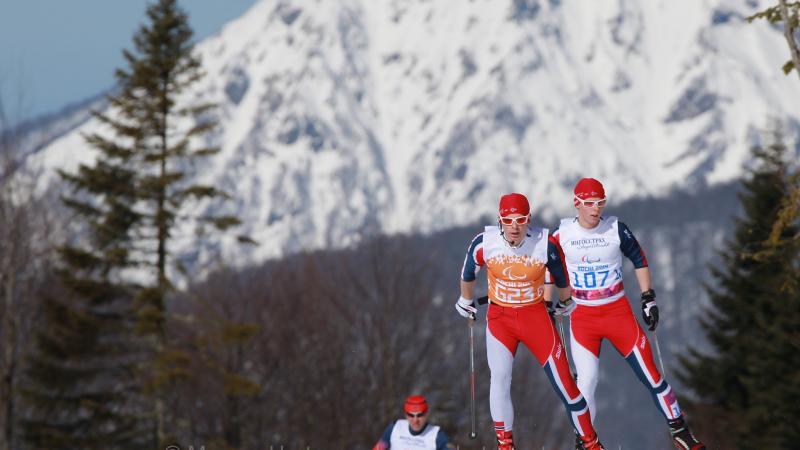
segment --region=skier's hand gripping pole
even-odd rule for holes
[[[642,316],[653,336],[653,340],[655,344],[656,353],[659,361],[661,373],[664,378],[666,378],[666,374],[656,330],[659,320],[659,309],[656,303],[656,295],[654,290],[651,288],[641,293],[641,298]]]

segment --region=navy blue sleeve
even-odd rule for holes
[[[447,448],[447,444],[449,443],[449,439],[445,432],[440,428],[436,439],[436,450],[446,450]]]
[[[483,233],[479,233],[472,241],[467,251],[461,272],[461,279],[466,282],[475,281],[477,273],[484,264],[483,257]]]
[[[562,288],[567,287],[568,283],[567,282],[566,273],[561,256],[561,252],[555,237],[550,235],[548,239],[548,255],[547,268],[553,281],[558,288]]]
[[[393,422],[388,425],[380,439],[385,445],[388,450],[390,448],[391,436],[394,427],[396,423],[397,422]]]
[[[635,268],[639,268],[648,267],[648,262],[645,253],[628,227],[623,222],[618,222],[618,230],[620,241],[620,248],[622,252],[627,258],[631,260]]]

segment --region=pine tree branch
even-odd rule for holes
[[[228,215],[229,216],[202,217],[201,220],[210,223],[218,229],[222,231],[226,230],[231,227],[236,226],[241,224],[241,220],[237,217]]]

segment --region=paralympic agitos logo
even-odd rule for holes
[[[513,266],[510,266],[503,269],[502,273],[504,277],[510,280],[521,280],[526,278],[526,274],[520,275],[515,275],[512,271]]]
[[[590,257],[589,255],[585,255],[581,257],[580,261],[584,263],[591,264],[601,261],[599,257],[595,259]]]

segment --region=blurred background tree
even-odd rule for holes
[[[722,265],[711,268],[712,280],[706,284],[712,305],[701,325],[712,347],[712,352],[691,351],[688,357],[682,359],[682,379],[694,392],[695,398],[685,400],[696,421],[699,435],[707,435],[723,448],[794,448],[800,435],[793,424],[800,416],[794,402],[800,399],[800,355],[797,351],[800,340],[800,293],[797,288],[797,270],[800,263],[800,246],[795,238],[798,231],[796,218],[780,227],[780,235],[774,236],[775,225],[798,186],[797,168],[790,165],[786,158],[787,150],[780,130],[774,130],[766,146],[752,149],[756,164],[744,182],[740,198],[744,211],[743,216],[737,220],[734,236],[721,253]]]

